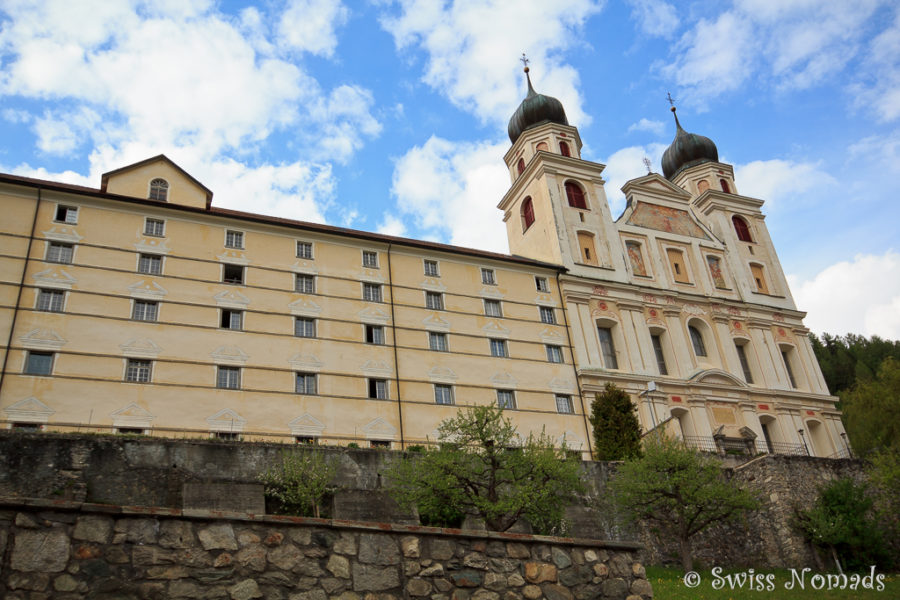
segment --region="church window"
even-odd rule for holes
[[[52,371],[54,353],[50,352],[38,352],[30,351],[27,355],[24,373],[31,375],[50,375]]]
[[[78,208],[76,207],[58,205],[56,211],[54,221],[69,224],[77,224]]]
[[[450,405],[454,404],[453,399],[452,386],[443,384],[435,384],[434,388],[435,402],[437,404]]]
[[[565,414],[574,414],[572,399],[573,398],[569,395],[556,394],[555,399],[558,413]]]
[[[797,385],[792,366],[792,359],[791,355],[792,353],[789,348],[781,348],[781,353],[782,357],[791,387],[795,389],[798,387]]]
[[[568,180],[565,184],[565,190],[569,206],[580,209],[587,210],[587,207],[584,190],[576,183]]]
[[[426,292],[426,308],[433,310],[444,310],[443,294],[439,292],[432,292],[428,291],[430,292]]]
[[[62,312],[64,303],[65,295],[65,291],[42,289],[38,291],[37,310],[49,312]]]
[[[316,338],[316,319],[300,317],[296,317],[295,320],[294,335],[297,337],[312,338]]]
[[[534,211],[532,199],[530,197],[526,197],[522,204],[521,215],[522,215],[523,231],[527,230],[535,221]]]
[[[223,267],[223,282],[226,283],[242,285],[244,282],[244,267],[240,265],[233,265],[225,264]]]
[[[295,274],[295,292],[307,294],[311,294],[315,293],[315,276],[307,274]]]
[[[517,175],[521,175],[524,172],[525,168],[525,163],[524,158],[519,158],[517,162]]]
[[[446,333],[438,332],[428,332],[429,344],[429,350],[444,352],[448,351],[448,342]]]
[[[571,156],[571,152],[567,143],[563,141],[560,141],[559,144],[560,154],[567,157]]]
[[[497,390],[497,404],[500,409],[515,409],[516,405],[514,391],[512,390]]]
[[[242,319],[243,313],[239,310],[230,310],[222,309],[220,317],[220,327],[224,329],[238,330],[242,330]]]
[[[149,360],[128,359],[126,366],[125,378],[125,382],[146,383],[150,381],[151,373],[151,361]]]
[[[167,200],[169,185],[167,181],[161,178],[154,178],[149,185],[149,192],[148,199],[164,202]]]
[[[608,369],[618,369],[618,365],[614,343],[612,335],[612,328],[608,327],[598,326],[598,333],[604,366]]]
[[[598,265],[594,242],[594,237],[592,234],[585,232],[577,232],[577,236],[579,247],[581,251],[581,259],[583,263],[591,265]]]
[[[235,367],[219,366],[217,370],[216,387],[222,389],[240,389],[240,367]]]
[[[317,395],[317,384],[316,375],[312,373],[305,373],[297,372],[295,375],[295,393],[310,395]]]
[[[385,343],[384,332],[384,327],[379,325],[365,325],[365,342],[371,344],[381,345]]]
[[[736,340],[735,345],[739,360],[744,376],[745,382],[752,385],[754,382],[748,359],[746,353],[746,343],[738,343]]]
[[[661,334],[651,334],[651,339],[658,368],[660,375],[668,375],[668,371],[663,350],[661,339]]]
[[[165,233],[165,221],[163,220],[151,218],[146,218],[145,220],[144,235],[156,237],[164,237]]]
[[[727,193],[731,193],[730,188],[727,181],[724,179],[720,179],[719,181],[723,192]]]
[[[758,264],[751,264],[750,267],[752,276],[756,286],[756,290],[760,293],[769,294],[769,291],[767,287],[763,266]]]
[[[748,224],[742,217],[735,215],[732,220],[738,239],[744,242],[753,243],[753,241]]]
[[[681,250],[670,248],[666,250],[675,282],[682,283],[690,283],[690,281],[684,259],[684,254]]]
[[[702,335],[698,329],[691,324],[688,329],[694,352],[697,357],[706,357],[707,353]]]

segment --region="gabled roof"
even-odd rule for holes
[[[206,195],[206,204],[208,209],[211,205],[213,192],[210,190],[164,154],[158,155],[102,174],[100,191],[106,192],[109,177],[151,164],[161,160],[166,162],[190,181],[202,189]]]

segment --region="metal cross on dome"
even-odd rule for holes
[[[527,58],[525,53],[523,51],[522,56],[522,58],[518,59],[522,62],[526,69],[528,68],[528,63],[530,62]]]
[[[671,94],[667,92],[667,99],[670,104],[670,106],[674,107],[674,100],[671,95]]]

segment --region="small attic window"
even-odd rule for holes
[[[161,178],[155,178],[150,182],[148,199],[164,202],[168,201],[167,198],[169,185],[167,181]]]

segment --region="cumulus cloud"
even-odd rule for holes
[[[643,159],[649,158],[651,162],[651,169],[655,172],[660,172],[659,168],[661,157],[667,146],[666,144],[649,144],[645,146],[633,146],[624,148],[615,152],[602,162],[607,165],[604,174],[606,181],[605,188],[612,215],[614,219],[625,209],[625,197],[621,190],[622,186],[628,181],[646,175],[648,171]]]
[[[338,0],[291,0],[288,7],[282,15],[278,30],[279,35],[286,44],[295,49],[325,56],[331,56],[337,44],[336,29],[347,21],[349,10]]]
[[[6,16],[0,27],[0,54],[4,59],[0,94],[27,98],[45,106],[45,113],[30,122],[39,151],[66,156],[87,143],[90,153],[90,185],[96,186],[100,173],[164,152],[216,192],[217,205],[321,221],[333,193],[334,181],[328,161],[345,161],[368,140],[380,133],[381,125],[372,114],[374,99],[369,90],[349,82],[327,90],[265,38],[279,38],[266,28],[280,15],[263,15],[257,8],[244,9],[238,19],[220,14],[211,1],[152,2],[145,0],[122,2],[47,0],[43,2],[11,0],[2,6]],[[281,21],[282,43],[292,51],[328,55],[334,50],[334,31],[346,21],[347,11],[337,2],[300,1],[289,4]],[[284,136],[299,156],[285,164],[270,164],[258,156],[263,143],[274,135]],[[313,10],[316,35],[300,30],[298,11]],[[16,172],[29,173],[29,165],[19,165]]]
[[[767,210],[771,210],[784,201],[801,199],[815,190],[824,190],[838,185],[837,180],[827,172],[821,169],[819,164],[778,159],[754,161],[743,165],[735,165],[735,178],[741,194],[765,200],[767,204]]]
[[[384,214],[383,219],[376,229],[377,232],[382,234],[400,237],[403,237],[407,235],[407,228],[400,218],[392,214]]]
[[[510,109],[524,97],[524,85],[518,59],[524,51],[532,62],[535,89],[561,99],[571,124],[583,126],[590,122],[583,108],[584,102],[579,90],[579,72],[565,63],[562,54],[577,43],[579,29],[589,17],[600,10],[600,4],[587,0],[560,0],[551,3],[534,1],[512,2],[501,0],[444,3],[399,0],[399,13],[384,14],[381,24],[392,35],[398,48],[421,47],[428,56],[423,80],[460,108],[474,114],[484,122],[503,123],[510,115]]]
[[[900,253],[890,249],[881,255],[858,254],[851,260],[839,262],[826,268],[809,280],[801,280],[795,276],[787,276],[798,307],[809,312],[804,323],[817,334],[825,333],[838,334],[855,333],[868,336],[875,335],[890,339],[900,339]]]
[[[675,48],[673,61],[662,69],[663,75],[677,83],[688,101],[700,105],[717,96],[737,89],[751,80],[770,80],[776,90],[805,89],[823,82],[846,67],[849,62],[858,58],[865,47],[872,25],[871,20],[880,8],[889,4],[886,0],[861,0],[855,3],[825,2],[806,0],[787,2],[776,0],[739,0],[716,16],[700,20],[683,34]],[[891,47],[891,37],[872,47]]]
[[[869,44],[861,70],[859,80],[850,85],[850,91],[856,99],[857,106],[869,107],[881,121],[891,121],[900,117],[900,8],[897,8],[891,26],[873,38]]]
[[[631,16],[638,24],[642,32],[649,35],[667,38],[674,36],[680,23],[674,6],[662,0],[629,0],[632,10]]]
[[[432,136],[424,145],[414,147],[396,161],[393,177],[392,192],[399,210],[414,219],[418,227],[426,231],[426,236],[456,245],[498,252],[508,252],[507,236],[501,213],[496,207],[509,186],[509,174],[503,164],[496,159],[507,150],[507,143],[458,143]]]
[[[654,120],[649,120],[645,118],[641,118],[639,121],[629,126],[628,133],[631,133],[635,131],[644,131],[649,132],[655,135],[662,135],[665,130],[665,122]]]

